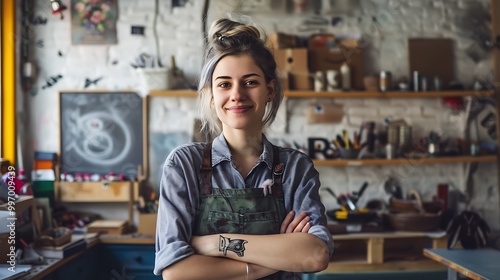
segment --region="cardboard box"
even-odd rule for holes
[[[138,227],[137,232],[141,234],[148,235],[153,235],[153,237],[156,233],[156,231],[157,213],[139,213],[138,218]]]
[[[364,69],[363,50],[364,49],[344,46],[339,48],[313,48],[309,49],[309,70],[313,73],[317,71],[336,70],[340,73],[340,67],[345,61],[349,65],[351,72],[351,84],[353,89],[360,90],[364,89],[364,85],[363,81],[364,77]]]
[[[277,33],[273,33],[269,35],[267,39],[266,46],[271,49],[293,48],[299,47],[298,46],[298,40],[297,36],[278,32]]]
[[[288,77],[288,84],[283,79],[283,89],[298,90],[310,90],[312,85],[309,73],[308,66],[308,49],[304,48],[289,48],[287,49],[274,49],[274,55],[277,65],[278,70],[280,77]]]

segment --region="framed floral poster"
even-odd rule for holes
[[[71,0],[71,6],[72,44],[116,44],[117,42],[116,26],[117,16],[118,18],[117,0]]]

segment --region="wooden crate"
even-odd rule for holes
[[[129,225],[133,225],[133,203],[138,200],[139,183],[135,181],[124,181],[108,182],[104,181],[96,182],[76,182],[56,181],[55,186],[55,197],[57,202],[64,202],[68,203],[81,202],[93,203],[94,202],[128,202],[128,214],[129,218],[128,221]]]
[[[135,182],[126,181],[110,182],[72,182],[60,181],[56,183],[56,196],[58,201],[63,202],[129,202],[132,195],[134,202],[138,197],[138,184]],[[132,186],[132,194],[130,192]]]
[[[446,248],[447,238],[445,232],[430,233],[420,232],[384,232],[382,233],[361,233],[333,235],[335,249],[329,267],[321,273],[331,273],[361,271],[393,271],[416,270],[440,270],[445,269],[445,267],[424,257],[422,252],[424,248]]]

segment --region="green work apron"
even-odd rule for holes
[[[194,230],[194,235],[204,235],[224,233],[255,234],[279,234],[281,224],[284,220],[285,214],[284,200],[281,176],[283,172],[283,164],[279,162],[279,151],[277,147],[273,145],[273,180],[272,191],[268,194],[264,196],[263,188],[255,188],[251,186],[247,186],[243,189],[230,189],[212,188],[211,182],[212,172],[211,154],[212,146],[210,142],[205,147],[201,172],[202,178],[200,200],[200,210],[196,216]],[[279,272],[261,279],[283,279],[283,273]]]

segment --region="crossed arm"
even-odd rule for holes
[[[310,229],[309,218],[305,212],[295,216],[295,212],[291,211],[286,217],[281,226],[280,234],[268,235],[219,234],[202,236],[192,236],[191,245],[196,253],[168,267],[162,271],[163,279],[211,279],[246,279],[248,262],[248,279],[254,279],[264,277],[280,270],[296,272],[310,272],[324,270],[328,264],[329,258],[328,247],[322,240],[315,236],[306,232]],[[231,239],[233,244],[245,246],[243,250],[240,249],[238,254],[228,243]]]

